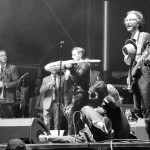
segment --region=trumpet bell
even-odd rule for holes
[[[129,40],[126,40],[125,45],[122,49],[122,52],[124,56],[127,55],[128,55],[129,59],[130,57],[132,61],[135,57],[137,50],[137,46],[135,42],[131,39],[127,39]]]
[[[3,86],[0,90],[0,102],[3,102],[1,101],[6,100],[6,95],[4,87]]]
[[[89,100],[96,99],[98,99],[98,94],[95,90],[95,92],[90,92],[89,95]]]

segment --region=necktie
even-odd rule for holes
[[[55,86],[53,88],[53,100],[56,100],[57,94],[57,86],[56,79],[56,75],[53,75],[53,79],[55,83]]]
[[[0,73],[4,73],[3,72],[5,68],[4,67],[0,65]]]

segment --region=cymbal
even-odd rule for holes
[[[44,67],[46,71],[50,71],[50,72],[54,71],[58,71],[59,73],[60,69],[60,65],[61,67],[61,69],[63,70],[60,70],[64,72],[66,70],[64,68],[65,64],[70,64],[85,63],[100,63],[101,61],[102,60],[90,59],[86,59],[84,60],[76,61],[72,60],[60,61],[53,62],[48,64]]]

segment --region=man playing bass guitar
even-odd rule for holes
[[[150,49],[150,34],[146,32],[141,32],[142,27],[144,23],[143,13],[142,15],[142,13],[138,11],[133,10],[128,12],[127,11],[127,15],[125,19],[124,18],[124,23],[127,29],[131,34],[131,40],[132,38],[135,42],[137,46],[137,50],[132,64],[130,63],[132,62],[128,59],[124,58],[124,61],[127,65],[132,65],[132,68],[131,74],[132,74],[134,78],[134,82],[132,86],[133,93],[133,97],[135,114],[137,118],[142,117],[147,118],[150,113],[150,99],[149,101],[150,93],[150,57],[149,53]]]

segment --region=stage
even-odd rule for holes
[[[47,129],[43,123],[43,122],[36,118],[21,118],[19,119],[0,119],[0,150],[4,150],[7,146],[7,142],[11,139],[19,138],[23,140],[26,144],[27,148],[27,150],[38,150],[59,149],[87,149],[102,150],[106,148],[112,148],[110,149],[117,148],[122,148],[124,147],[132,149],[133,148],[143,148],[148,150],[150,147],[150,143],[147,132],[146,133],[145,126],[145,121],[144,119],[140,119],[136,122],[134,121],[130,122],[131,130],[131,131],[136,137],[137,138],[123,139],[114,139],[105,141],[97,142],[88,142],[84,140],[77,136],[56,135],[52,135],[53,132],[51,132],[51,135],[46,134],[46,135],[41,133],[48,132]],[[24,140],[28,140],[27,144]]]
[[[81,143],[71,144],[66,143],[52,144],[48,143],[50,144],[38,144],[29,145],[27,146],[31,147],[31,149],[53,149],[68,148],[72,148],[76,149],[83,148],[100,148],[113,147],[111,148],[116,147],[136,147],[149,148],[150,146],[150,142],[133,141],[132,141],[122,140],[121,142],[117,141],[119,142],[110,141],[101,143],[95,142],[97,143]]]
[[[107,148],[111,148],[111,149],[119,147],[122,148],[120,147],[133,148],[140,148],[149,149],[150,147],[150,141],[136,140],[127,139],[125,140],[120,140],[116,139],[118,140],[113,139],[115,140],[101,142],[87,143],[52,143],[36,144],[26,144],[27,148],[27,150],[31,149],[34,150],[40,150],[57,149],[85,149],[89,148],[91,149],[95,148],[93,149]],[[0,150],[1,150],[6,148],[6,145],[0,145]]]

